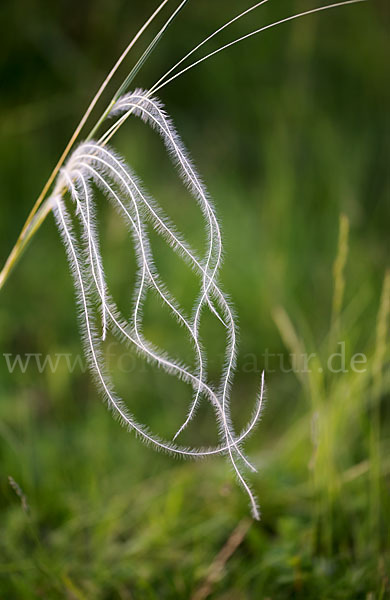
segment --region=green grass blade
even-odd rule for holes
[[[183,0],[171,15],[153,39],[116,92],[108,106],[96,124],[91,131],[86,139],[89,140],[93,138],[96,132],[107,117],[118,98],[124,94],[128,89],[130,85],[142,67],[153,52],[165,33],[176,17],[188,1],[189,0]]]
[[[172,14],[157,34],[147,48],[117,91],[113,100],[115,101],[123,94],[127,91],[131,83],[147,60],[153,52],[165,33],[176,17],[188,2],[188,0],[183,0]]]

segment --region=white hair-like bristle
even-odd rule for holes
[[[55,192],[53,200],[56,221],[64,242],[75,283],[82,326],[85,351],[96,382],[111,410],[128,429],[132,429],[145,442],[176,455],[197,458],[214,454],[227,454],[239,482],[249,496],[253,517],[260,518],[256,500],[238,465],[238,460],[254,471],[255,469],[242,452],[242,443],[255,427],[260,417],[264,388],[264,373],[260,393],[249,423],[238,437],[234,431],[230,416],[230,387],[236,364],[237,342],[237,329],[233,308],[217,282],[223,254],[221,232],[211,200],[172,122],[157,99],[149,97],[146,91],[137,90],[119,99],[113,109],[113,115],[126,114],[130,111],[154,128],[161,136],[171,158],[178,169],[181,178],[202,211],[208,233],[208,243],[204,259],[197,256],[166,216],[154,199],[145,192],[141,183],[122,158],[106,145],[92,141],[82,144],[76,149],[59,175],[56,190],[69,189],[74,214],[79,220],[81,233],[78,240],[72,224],[72,219],[60,194]],[[162,440],[143,425],[139,424],[116,393],[107,371],[101,349],[108,328],[119,340],[132,347],[147,360],[189,384],[194,389],[194,396],[185,420],[171,441]],[[94,188],[101,190],[124,221],[132,237],[137,263],[137,272],[132,315],[127,321],[121,314],[107,286],[96,224]],[[143,307],[148,290],[153,291],[187,333],[193,347],[196,364],[192,369],[146,339],[142,331]],[[200,279],[200,289],[192,314],[188,315],[168,290],[157,270],[147,229],[148,222],[190,266]],[[199,327],[202,311],[206,305],[223,324],[226,335],[226,356],[220,384],[213,387],[207,380],[206,360],[199,332]],[[196,414],[196,410],[202,397],[209,400],[215,412],[221,443],[213,448],[189,448],[178,446],[175,440]],[[97,332],[96,309],[100,313],[102,321],[102,336]]]

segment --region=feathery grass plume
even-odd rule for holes
[[[84,333],[85,349],[96,381],[114,414],[128,427],[133,429],[147,442],[157,447],[177,454],[198,457],[215,453],[227,453],[240,483],[248,493],[254,517],[259,517],[256,501],[237,464],[237,459],[241,459],[249,468],[254,469],[241,451],[241,443],[254,427],[260,415],[264,388],[264,376],[253,416],[246,430],[237,438],[229,418],[229,383],[234,370],[236,331],[232,310],[217,283],[216,276],[221,260],[222,245],[219,227],[206,192],[176,132],[156,100],[147,100],[155,107],[157,116],[163,119],[164,134],[170,149],[180,163],[183,178],[200,204],[210,228],[210,242],[204,259],[198,258],[161,214],[156,202],[145,193],[141,184],[123,160],[112,150],[93,142],[82,144],[74,153],[62,171],[58,183],[58,189],[69,188],[82,231],[81,239],[77,239],[68,210],[60,195],[55,197],[55,212],[57,224],[62,234],[75,279]],[[221,445],[213,450],[179,448],[173,441],[163,441],[134,419],[115,392],[102,357],[101,344],[107,327],[121,340],[135,347],[139,353],[168,372],[189,383],[195,389],[195,397],[185,424],[195,416],[195,409],[202,393],[213,405],[220,431]],[[135,288],[133,313],[129,323],[123,318],[107,287],[96,228],[93,190],[95,186],[100,188],[124,219],[132,235],[137,258],[137,280]],[[191,319],[168,292],[157,271],[146,227],[148,221],[153,223],[157,230],[164,235],[183,258],[189,260],[201,279],[201,290]],[[171,357],[162,349],[156,347],[142,335],[142,312],[144,300],[149,290],[156,294],[187,331],[193,344],[198,366],[194,372],[175,357]],[[199,330],[200,313],[210,289],[209,302],[216,301],[227,324],[227,364],[219,390],[208,385]],[[96,307],[101,312],[103,323],[103,336],[97,334]],[[131,98],[143,102],[144,94],[138,90]]]
[[[208,225],[210,242],[205,265],[203,271],[202,283],[203,293],[195,309],[191,327],[197,340],[199,333],[199,323],[202,307],[206,300],[214,314],[226,325],[214,308],[208,293],[215,291],[212,287],[221,264],[222,252],[222,245],[220,229],[213,209],[205,189],[190,160],[174,127],[157,100],[148,97],[147,92],[136,90],[135,92],[124,97],[113,107],[112,115],[131,111],[135,116],[139,116],[153,127],[157,129],[163,138],[167,150],[179,168],[182,179],[199,203]],[[236,341],[235,325],[231,309],[217,286],[222,300],[222,308],[228,317],[228,329],[231,339],[228,371],[226,375],[229,378],[235,355]],[[191,419],[196,408],[199,397],[199,389],[185,422],[179,430],[175,437],[184,429]]]
[[[285,22],[328,9],[364,1],[360,0],[346,0],[298,13],[264,26],[223,45],[178,71],[179,66],[210,40],[234,22],[267,2],[263,0],[242,12],[216,30],[190,51],[164,74],[148,91],[140,89],[124,95],[133,79],[172,22],[189,0],[182,0],[172,12],[106,107],[84,142],[74,151],[75,144],[100,97],[130,50],[169,0],[163,0],[133,38],[103,82],[86,111],[38,198],[0,275],[1,288],[28,242],[52,209],[66,249],[76,288],[86,354],[97,384],[114,414],[128,428],[134,430],[141,439],[157,448],[181,456],[199,457],[216,454],[227,454],[239,481],[248,494],[253,516],[260,518],[256,500],[240,469],[241,464],[255,470],[242,452],[242,443],[253,430],[260,417],[264,392],[264,372],[261,378],[261,387],[251,419],[240,435],[236,435],[230,417],[230,403],[231,385],[236,366],[237,332],[233,308],[219,285],[218,276],[223,254],[221,233],[212,202],[173,124],[154,94],[189,70],[235,44]],[[141,183],[122,158],[106,145],[131,114],[140,118],[159,133],[172,160],[178,169],[181,178],[202,211],[208,235],[208,242],[204,258],[197,256],[154,199],[145,192]],[[171,440],[162,440],[145,426],[138,423],[115,391],[103,358],[102,345],[108,329],[117,337],[149,361],[189,384],[195,392],[185,420]],[[129,321],[122,316],[107,286],[96,225],[94,192],[99,188],[124,220],[131,234],[137,258],[137,275],[132,316]],[[193,346],[196,364],[194,370],[145,339],[142,329],[142,313],[147,293],[154,293],[170,311],[187,333]],[[147,228],[150,223],[155,229],[195,272],[199,279],[199,292],[191,315],[187,315],[168,290],[156,268]],[[226,344],[225,361],[219,385],[213,386],[208,382],[206,360],[199,329],[202,312],[206,307],[223,324]],[[220,437],[219,445],[210,449],[180,447],[174,442],[195,415],[202,398],[206,398],[214,409]],[[115,117],[114,124],[95,142],[92,138],[109,117]],[[75,215],[79,220],[81,235],[77,234],[73,226]],[[63,198],[68,192],[71,198],[69,210]],[[97,317],[100,313],[101,328]]]

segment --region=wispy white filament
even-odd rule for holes
[[[56,195],[53,199],[53,208],[57,223],[66,248],[77,291],[77,298],[80,309],[80,313],[85,331],[84,336],[86,351],[93,372],[112,409],[116,412],[123,424],[137,432],[146,442],[151,443],[164,450],[184,456],[201,457],[216,454],[224,453],[232,447],[237,447],[253,430],[257,423],[260,416],[264,394],[264,372],[262,375],[261,388],[254,412],[250,421],[238,438],[231,445],[221,445],[215,448],[203,449],[191,449],[178,447],[170,442],[165,442],[149,433],[147,428],[138,424],[112,390],[112,385],[105,371],[101,351],[101,341],[96,332],[93,315],[95,298],[91,284],[88,263],[76,238],[68,211],[60,195]],[[115,308],[111,299],[106,296],[107,310],[113,330],[121,333],[137,347],[137,341],[131,338],[125,322],[121,321],[121,317],[115,314]],[[175,370],[179,371],[184,381],[188,381],[194,385],[198,382],[196,377],[179,365],[175,365]],[[205,383],[205,390],[212,398],[215,394]],[[99,284],[93,267],[94,279],[100,296]],[[94,239],[91,244],[94,253],[98,251]],[[87,207],[83,211],[85,217],[85,211],[89,212]]]
[[[180,455],[197,457],[220,453],[227,453],[239,481],[249,496],[253,516],[259,517],[256,500],[238,465],[239,458],[251,469],[255,470],[242,452],[241,443],[254,428],[260,415],[264,390],[264,375],[252,418],[242,434],[237,437],[231,424],[229,389],[235,366],[236,346],[236,327],[232,309],[217,281],[222,258],[222,242],[220,228],[209,196],[177,132],[158,100],[148,97],[147,92],[137,90],[119,100],[112,111],[115,116],[131,110],[159,132],[173,161],[179,169],[180,176],[202,211],[208,231],[208,243],[204,259],[199,258],[172,225],[154,200],[148,196],[135,176],[123,160],[110,149],[93,142],[84,143],[75,151],[62,171],[56,187],[55,208],[56,219],[65,244],[75,280],[83,325],[86,350],[96,380],[111,408],[126,426],[133,429],[147,442],[152,443],[157,447]],[[161,440],[136,421],[116,394],[105,367],[101,349],[102,339],[96,334],[96,310],[102,315],[104,340],[107,327],[127,344],[132,345],[149,360],[191,385],[195,393],[185,422],[181,425],[172,442]],[[120,313],[107,287],[96,226],[94,202],[94,187],[100,188],[124,219],[132,235],[136,252],[138,273],[131,321],[127,322]],[[142,316],[143,304],[148,290],[154,291],[188,333],[194,347],[196,366],[194,371],[144,338],[142,331]],[[190,318],[164,285],[156,267],[146,225],[148,220],[199,276],[201,290]],[[199,332],[202,309],[206,305],[223,324],[227,346],[225,364],[220,385],[215,389],[207,380],[206,363]],[[221,439],[220,445],[210,449],[193,449],[178,447],[174,442],[175,438],[194,417],[202,395],[207,398],[214,408]],[[81,239],[77,240],[68,209],[58,192],[69,189],[81,228]]]
[[[161,133],[168,151],[179,166],[184,183],[189,187],[193,194],[200,202],[201,208],[207,219],[210,241],[203,277],[203,294],[196,308],[192,328],[196,339],[198,339],[199,319],[203,304],[207,300],[210,307],[219,319],[220,318],[209,299],[209,290],[216,276],[221,263],[222,245],[220,229],[206,191],[189,159],[178,135],[172,124],[157,101],[151,98],[141,90],[136,91],[120,99],[113,109],[112,114],[118,114],[131,110],[135,116],[140,116],[144,121],[149,123]],[[192,418],[199,399],[199,389],[185,421],[178,431],[175,437],[185,428]],[[234,322],[228,304],[224,302],[229,314],[232,334],[234,339],[232,352],[235,353],[235,337]],[[209,270],[215,246],[216,254],[215,265],[209,277],[205,277]],[[201,363],[201,379],[203,374],[203,367]]]

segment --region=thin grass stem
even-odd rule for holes
[[[0,274],[0,291],[16,264],[32,235],[37,231],[52,208],[48,205],[41,215],[45,217],[38,219],[36,223],[34,221],[35,216],[53,183],[60,169],[64,163],[95,106],[109,83],[128,54],[138,40],[169,0],[163,0],[158,7],[142,26],[130,42],[106,77],[96,93],[79,123],[59,159],[29,214],[20,234]],[[32,233],[28,234],[31,227]]]
[[[231,42],[224,45],[189,65],[165,81],[157,87],[153,89],[155,93],[191,69],[207,60],[213,56],[234,45],[240,42],[250,38],[262,32],[284,23],[309,15],[322,11],[351,4],[354,4],[367,1],[368,0],[345,0],[345,1],[319,7],[299,13],[290,16],[274,22],[270,24],[257,29],[245,35],[238,38]]]

